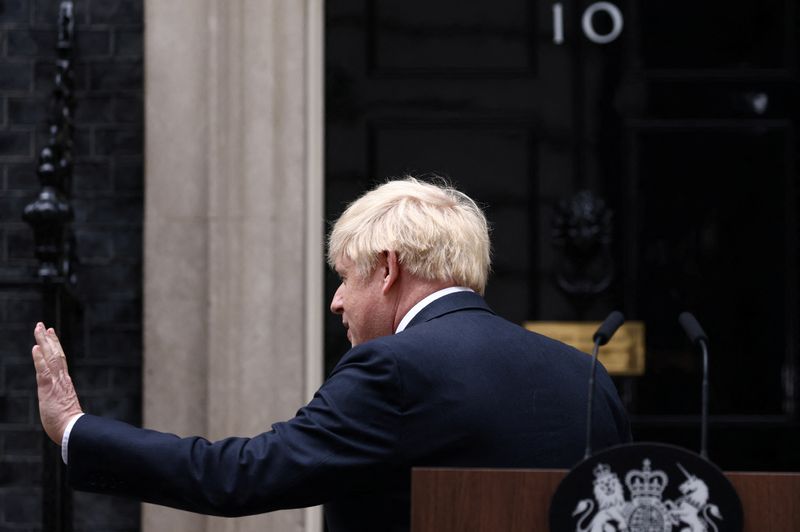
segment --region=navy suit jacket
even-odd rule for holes
[[[495,315],[477,293],[461,292],[445,296],[423,309],[404,332],[370,341],[350,349],[308,405],[300,409],[294,419],[272,425],[272,430],[251,438],[231,438],[212,443],[200,437],[186,438],[138,428],[86,414],[75,424],[69,440],[69,477],[74,488],[135,497],[142,500],[208,514],[237,516],[324,503],[326,521],[330,532],[408,531],[411,466],[570,468],[583,457],[590,357],[560,343],[528,331]],[[630,440],[628,421],[613,384],[604,369],[598,367],[593,446],[597,449]]]

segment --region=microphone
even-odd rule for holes
[[[618,311],[612,311],[594,334],[593,340],[601,345],[605,345],[611,338],[616,331],[625,321],[623,314]]]
[[[624,317],[622,313],[618,311],[612,311],[600,326],[593,336],[594,345],[592,355],[592,362],[590,375],[587,408],[586,442],[584,459],[589,458],[591,454],[592,409],[595,384],[596,365],[600,346],[605,345],[624,322]]]
[[[704,331],[694,316],[688,312],[684,312],[679,315],[678,321],[693,344],[697,345],[702,341],[708,344],[708,338]]]
[[[702,392],[701,407],[701,441],[700,456],[708,460],[707,447],[708,421],[709,385],[708,350],[708,338],[704,331],[694,316],[688,312],[684,312],[679,315],[678,321],[694,346],[700,346],[702,352],[703,360]]]

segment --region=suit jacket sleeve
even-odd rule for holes
[[[309,404],[298,411],[294,419],[273,425],[271,430],[251,438],[230,438],[212,443],[200,437],[180,438],[174,435],[136,428],[127,424],[89,415],[80,418],[73,429],[68,448],[70,483],[77,489],[134,497],[145,501],[202,513],[227,516],[247,515],[280,509],[314,505],[369,484],[369,480],[393,465],[401,405],[401,385],[395,357],[377,341],[355,347],[343,359]]]

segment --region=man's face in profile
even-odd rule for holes
[[[354,262],[344,256],[336,261],[335,268],[342,282],[333,296],[330,307],[331,312],[342,316],[342,321],[347,333],[347,337],[353,347],[359,344],[378,337],[392,334],[394,317],[389,299],[383,293],[385,270],[380,264],[366,277],[360,276]]]

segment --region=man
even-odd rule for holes
[[[382,184],[350,205],[337,222],[329,237],[329,261],[343,281],[332,299],[331,311],[340,315],[352,346],[313,399],[292,418],[253,438],[231,438],[213,443],[140,429],[115,421],[82,414],[55,331],[36,324],[34,352],[42,422],[49,436],[61,446],[75,488],[135,497],[142,500],[203,513],[232,516],[325,503],[325,518],[330,532],[408,530],[410,470],[412,466],[511,467],[570,467],[582,458],[589,357],[555,341],[527,331],[496,316],[482,299],[490,264],[490,244],[485,216],[470,198],[452,188],[421,182],[411,178]],[[598,373],[594,415],[594,448],[600,448],[629,440],[628,422],[611,380],[602,368]]]

